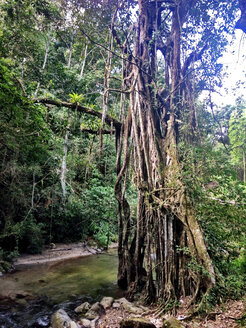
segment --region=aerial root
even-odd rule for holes
[[[171,310],[175,312],[176,310],[176,297],[177,296],[173,297],[174,291],[169,289],[167,298],[166,299],[164,303],[161,303],[155,311],[154,313],[154,317],[159,317],[164,313]],[[172,304],[173,302],[173,306]]]
[[[195,290],[194,294],[189,302],[188,301],[187,308],[188,308],[193,304],[194,304],[197,298],[200,288],[201,280],[201,278],[200,275],[197,281],[196,290]]]
[[[212,288],[213,287],[209,287],[206,292],[202,297],[202,298],[197,307],[193,313],[193,315],[197,314],[201,312],[208,312],[206,311],[207,306],[207,302],[208,296],[209,295]]]

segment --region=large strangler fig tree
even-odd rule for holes
[[[188,111],[188,131],[186,141],[192,142],[196,128],[196,117],[193,85],[191,81],[195,76],[194,71],[199,67],[204,54],[207,53],[208,66],[212,71],[218,55],[210,48],[223,39],[214,23],[219,15],[220,4],[193,0],[160,1],[138,0],[138,20],[134,27],[133,48],[125,46],[122,54],[128,54],[128,60],[124,66],[122,92],[130,96],[125,122],[116,132],[118,154],[117,171],[118,176],[115,188],[115,192],[119,205],[119,263],[118,282],[120,286],[128,290],[129,296],[139,291],[143,293],[147,302],[159,300],[164,306],[181,296],[190,296],[190,304],[209,291],[215,284],[215,273],[194,208],[182,178],[182,167],[179,156],[178,145],[180,138],[180,123],[184,118],[184,110]],[[130,224],[131,219],[130,208],[125,196],[125,187],[128,174],[129,165],[133,165],[138,193],[137,219],[134,227]],[[160,74],[157,60],[163,60],[163,69]],[[161,88],[158,82],[161,73],[163,81]],[[124,155],[121,163],[121,151]]]

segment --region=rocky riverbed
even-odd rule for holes
[[[110,327],[119,328],[117,327],[125,328],[129,327],[136,328],[158,328],[162,327],[162,319],[155,318],[148,313],[149,309],[141,305],[130,302],[125,298],[122,298],[115,300],[111,297],[103,297],[100,302],[97,302],[91,305],[86,301],[74,309],[74,317],[72,320],[62,308],[53,314],[51,321],[52,328],[64,328],[62,327],[79,328],[83,327],[90,328],[100,327],[103,328]]]

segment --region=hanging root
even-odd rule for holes
[[[208,298],[209,300],[209,296],[211,293],[212,287],[209,287],[206,292],[202,297],[201,301],[198,304],[193,313],[194,316],[202,313],[207,313],[209,309],[209,303]]]
[[[155,309],[154,316],[155,318],[159,317],[163,314],[167,312],[171,312],[174,316],[176,314],[177,306],[177,300],[176,298],[174,299],[170,299],[164,303],[160,304],[156,310]]]
[[[196,302],[200,289],[201,281],[201,276],[199,275],[197,279],[196,288],[196,289],[193,295],[192,296],[190,301],[188,302],[187,307],[188,308]]]
[[[161,303],[155,311],[154,314],[155,317],[158,317],[162,315],[163,313],[171,311],[173,315],[174,314],[176,313],[177,303],[177,299],[173,285],[169,281],[169,287],[166,292],[165,295],[165,301],[162,301]]]

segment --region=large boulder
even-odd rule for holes
[[[142,308],[138,307],[124,298],[122,298],[116,301],[121,304],[125,309],[126,310],[131,313],[136,314],[141,314],[145,311]]]
[[[156,328],[156,326],[148,320],[147,320],[143,318],[130,318],[132,317],[125,319],[120,322],[120,328]]]
[[[78,314],[85,314],[91,307],[91,305],[87,302],[85,302],[80,305],[81,306],[76,307],[74,311]]]
[[[68,315],[63,309],[59,309],[59,310],[55,312],[52,316],[51,321],[51,327],[54,328],[78,328],[78,325],[73,321],[71,319]]]
[[[180,322],[180,321],[173,317],[171,317],[167,319],[163,322],[162,328],[183,328],[183,326]]]
[[[97,318],[98,317],[99,317],[103,314],[105,314],[105,310],[103,306],[98,302],[94,303],[96,304],[93,304],[89,310],[89,311],[86,312],[84,316],[86,316],[84,317],[90,320],[93,320]]]
[[[100,302],[100,304],[105,308],[103,309],[107,309],[111,307],[114,301],[114,298],[112,297],[103,297],[103,298]]]

